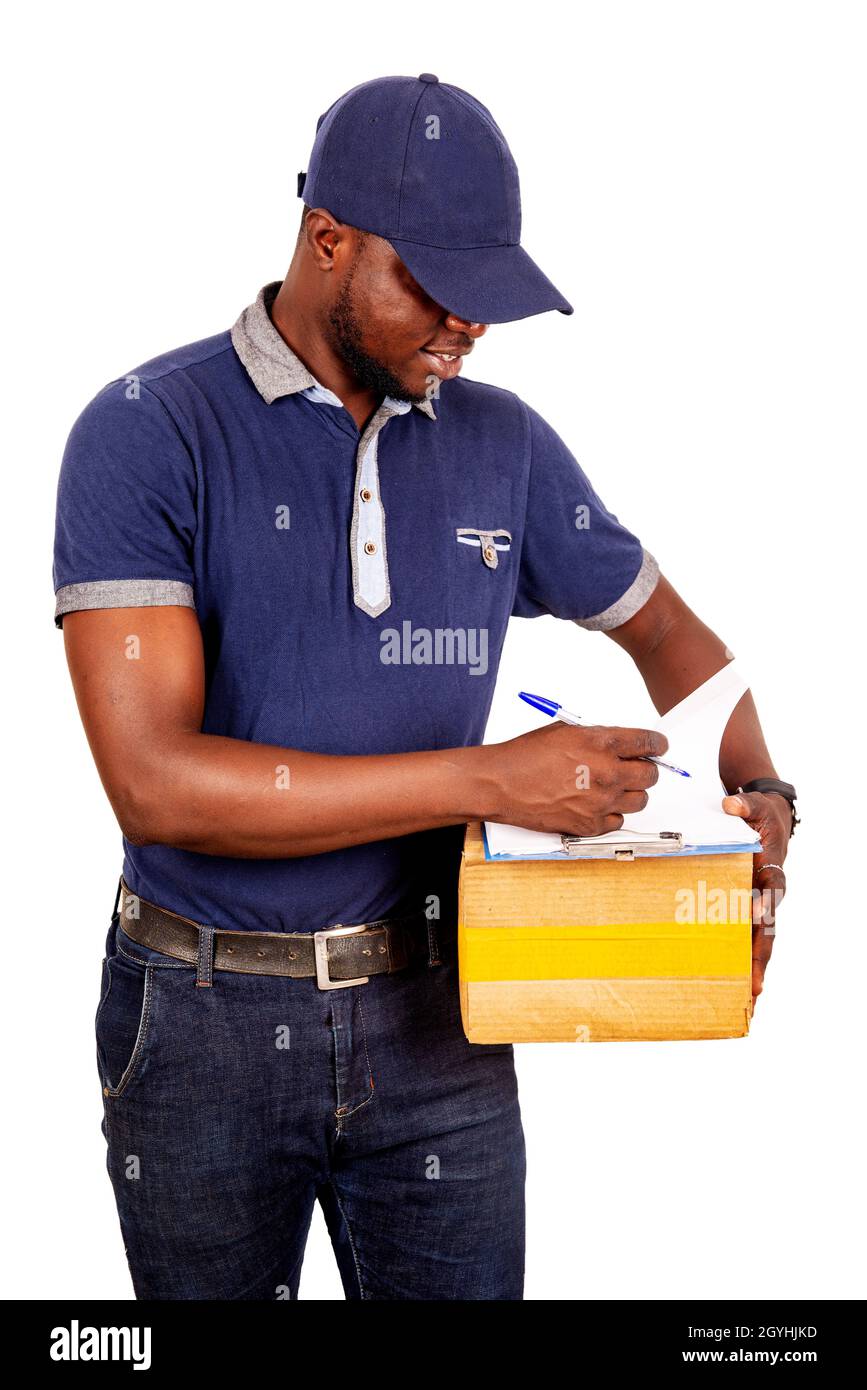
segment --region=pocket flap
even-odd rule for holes
[[[512,537],[510,532],[502,528],[494,529],[470,528],[456,528],[456,535],[458,542],[479,547],[481,551],[482,560],[488,568],[497,569],[499,561],[498,553],[510,550]]]

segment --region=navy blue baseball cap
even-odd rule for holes
[[[474,323],[496,323],[517,320],[553,309],[571,315],[572,307],[520,245],[521,213],[518,171],[503,134],[486,107],[462,89],[440,82],[434,74],[424,73],[417,78],[387,77],[363,83],[344,94],[320,117],[307,172],[298,175],[298,194],[309,207],[325,207],[340,221],[387,239],[426,293],[447,310]]]

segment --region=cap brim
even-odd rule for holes
[[[426,246],[417,242],[388,239],[390,243],[424,291],[445,309],[461,318],[478,323],[502,323],[521,319],[552,310],[573,314],[573,308],[520,245],[455,249]]]

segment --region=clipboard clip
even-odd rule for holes
[[[620,860],[626,862],[634,861],[636,857],[654,857],[682,852],[684,836],[678,832],[664,831],[655,836],[649,835],[629,841],[606,842],[596,837],[584,837],[562,834],[561,839],[564,854],[570,858],[588,858]]]

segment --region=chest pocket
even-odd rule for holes
[[[475,547],[480,551],[482,562],[490,569],[498,569],[500,553],[511,551],[511,533],[504,529],[486,530],[475,528],[456,528],[457,543]]]

